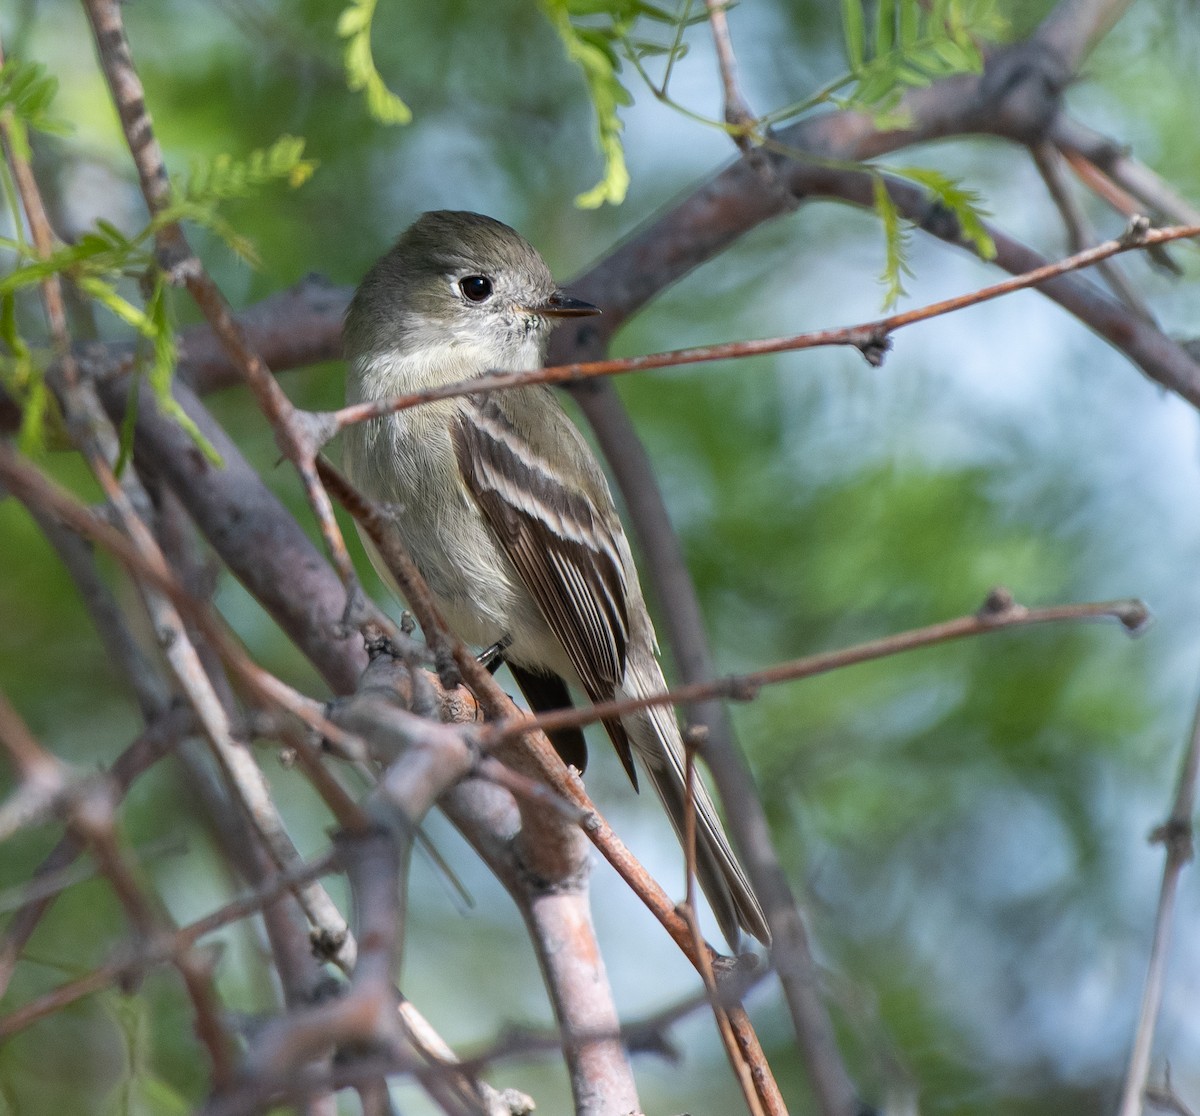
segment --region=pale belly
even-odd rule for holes
[[[382,420],[382,428],[371,429],[374,423],[347,430],[344,464],[353,483],[388,512],[403,543],[430,589],[434,602],[451,631],[469,645],[482,649],[504,639],[511,640],[505,658],[532,668],[552,671],[573,682],[575,671],[460,478],[448,430],[453,402],[431,405],[427,411],[447,410],[427,416],[441,421],[420,424],[420,436],[411,438],[408,415]],[[366,546],[378,572],[397,593],[397,587],[373,545]]]

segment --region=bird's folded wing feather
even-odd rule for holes
[[[624,677],[629,628],[627,585],[619,549],[612,531],[584,492],[570,486],[515,428],[499,405],[490,399],[469,398],[451,430],[459,470],[468,489],[533,598],[551,630],[560,641],[590,698],[596,702],[612,699]],[[632,781],[637,784],[628,737],[618,719],[604,722]]]

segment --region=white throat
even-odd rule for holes
[[[529,334],[518,344],[499,345],[459,340],[433,343],[414,349],[396,349],[360,355],[352,361],[347,401],[378,399],[471,379],[493,371],[528,371],[542,366],[543,359],[539,340],[535,334]]]

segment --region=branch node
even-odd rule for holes
[[[998,586],[991,589],[976,614],[979,621],[988,622],[1011,619],[1027,611],[1024,606],[1018,604],[1010,590],[1002,586]]]
[[[1134,214],[1130,219],[1126,228],[1117,240],[1124,248],[1133,248],[1143,246],[1146,242],[1146,238],[1151,228],[1150,219],[1144,215]]]
[[[755,700],[761,688],[757,682],[745,677],[735,677],[730,679],[728,696],[731,701],[746,702]]]
[[[1114,610],[1114,615],[1130,635],[1140,635],[1153,623],[1153,615],[1146,604],[1142,601],[1136,599],[1119,604]]]
[[[309,938],[312,955],[322,963],[336,963],[341,956],[341,952],[347,940],[347,935],[345,931],[334,931],[326,927],[315,927],[310,931]]]
[[[856,347],[870,366],[876,368],[882,366],[885,357],[892,347],[892,343],[889,331],[879,323],[850,330],[848,337],[849,343]]]
[[[1148,838],[1150,844],[1162,844],[1168,851],[1168,856],[1180,864],[1189,861],[1194,857],[1193,834],[1193,827],[1187,818],[1172,817],[1152,830]]]

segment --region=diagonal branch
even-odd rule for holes
[[[347,591],[347,614],[352,605],[361,604],[361,591],[327,494],[316,475],[314,432],[304,423],[260,356],[248,342],[221,291],[195,256],[178,221],[161,224],[154,233],[160,264],[172,280],[184,284],[248,385],[273,428],[279,448],[297,469],[331,557]],[[168,209],[172,190],[161,149],[156,140],[144,90],[133,62],[118,0],[85,0],[84,6],[93,30],[100,64],[105,74],[138,175],[148,210],[155,218]]]
[[[1162,999],[1166,967],[1180,878],[1185,867],[1194,857],[1193,819],[1200,768],[1200,708],[1198,706],[1189,740],[1183,754],[1173,803],[1167,820],[1154,831],[1151,838],[1165,845],[1165,857],[1150,954],[1138,1021],[1130,1053],[1117,1116],[1139,1116],[1146,1094],[1155,1027]]]

